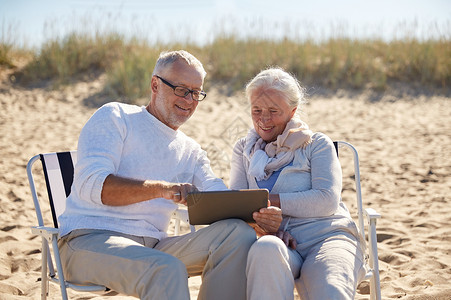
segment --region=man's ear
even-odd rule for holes
[[[152,93],[156,93],[156,91],[157,93],[158,83],[157,79],[159,79],[155,76],[154,75],[151,79],[151,89]]]

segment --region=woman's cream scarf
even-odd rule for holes
[[[274,142],[267,143],[261,138],[253,128],[247,133],[244,149],[244,154],[250,162],[249,169],[249,174],[255,177],[258,181],[268,179],[274,171],[276,171],[290,163],[294,157],[294,151],[299,148],[303,148],[311,142],[313,132],[309,130],[308,125],[299,119],[294,118],[288,122],[282,134],[280,134]]]

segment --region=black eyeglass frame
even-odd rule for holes
[[[158,78],[165,84],[171,88],[172,88],[175,95],[181,97],[185,97],[189,94],[191,93],[192,99],[196,101],[202,101],[206,98],[207,94],[203,91],[200,91],[192,90],[186,87],[180,86],[175,86],[166,80],[161,77],[157,75],[153,75]],[[182,94],[177,94],[176,91],[177,88],[185,90],[186,91]],[[200,99],[195,99],[194,93],[199,93],[199,97],[203,97]]]

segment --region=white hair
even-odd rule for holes
[[[161,74],[162,70],[168,67],[180,59],[184,61],[189,65],[195,67],[202,75],[203,80],[207,74],[202,64],[198,59],[188,52],[184,50],[178,50],[176,51],[162,52],[159,57],[157,61],[152,75],[156,75]]]
[[[261,90],[273,90],[278,91],[283,95],[290,107],[294,108],[295,107],[299,108],[300,105],[306,103],[305,94],[305,88],[302,87],[296,77],[283,70],[282,68],[274,67],[262,71],[253,78],[246,86],[245,91],[248,100],[254,91]]]

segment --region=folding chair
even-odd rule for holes
[[[110,292],[108,287],[96,285],[80,285],[68,282],[64,278],[57,242],[59,230],[57,217],[62,214],[65,208],[67,197],[70,193],[73,177],[74,169],[77,159],[76,151],[64,152],[41,154],[35,156],[30,159],[27,165],[27,174],[37,216],[38,225],[31,228],[31,232],[42,237],[42,256],[41,279],[41,299],[45,299],[48,295],[48,282],[52,281],[60,285],[62,299],[68,299],[67,292],[67,288],[85,292]],[[49,226],[45,227],[39,199],[32,171],[33,164],[40,159],[41,161],[48,194],[50,208],[53,222],[53,226]],[[172,216],[175,218],[175,235],[180,234],[180,220],[189,225],[188,214],[185,209],[177,209]],[[52,244],[53,254],[53,259],[50,251],[49,244]],[[54,271],[54,262],[58,271]],[[190,226],[191,231],[195,230],[193,226]],[[47,275],[47,265],[49,271]]]
[[[352,151],[353,156],[356,194],[357,205],[358,225],[359,232],[365,244],[364,246],[366,258],[367,270],[364,280],[370,280],[370,299],[375,299],[380,300],[381,298],[380,282],[378,258],[376,228],[376,220],[382,216],[373,209],[369,208],[364,209],[362,200],[358,153],[355,147],[349,143],[342,141],[336,141],[334,143],[338,156],[339,148],[346,148]],[[366,216],[368,235],[368,244],[366,244],[365,231],[365,218]]]

